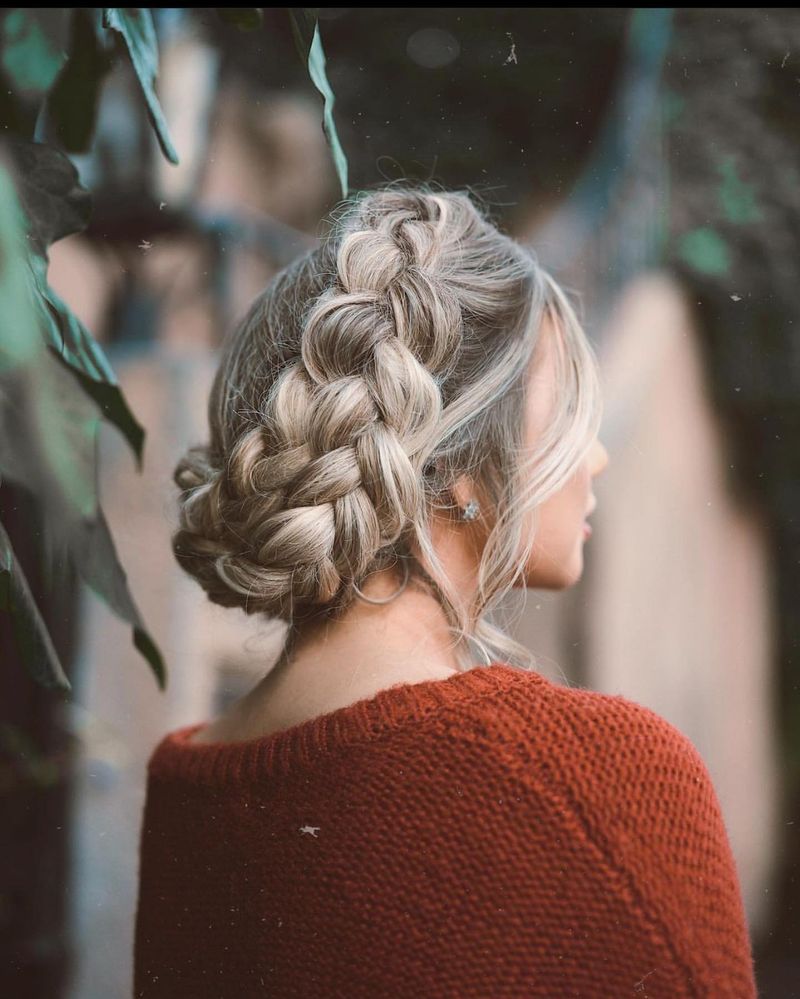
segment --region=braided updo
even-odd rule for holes
[[[179,527],[172,538],[175,556],[215,603],[297,624],[345,610],[365,576],[402,558],[437,594],[456,630],[519,659],[520,647],[481,616],[512,583],[532,543],[522,532],[523,513],[566,479],[600,418],[594,356],[567,298],[527,249],[499,232],[467,192],[436,191],[427,185],[391,184],[348,198],[318,246],[275,276],[225,343],[209,400],[210,443],[191,447],[174,470],[180,494]],[[430,542],[429,511],[449,496],[448,487],[465,471],[477,476],[493,504],[494,528],[486,544],[477,604],[461,608]],[[543,311],[548,305],[561,319],[563,410],[543,448],[551,463],[537,482],[523,455],[524,387]],[[415,550],[425,554],[430,572],[414,557]],[[551,461],[556,441],[561,460]]]

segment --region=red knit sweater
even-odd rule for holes
[[[187,742],[200,723],[168,733],[151,754],[142,827],[134,951],[134,995],[140,999],[243,999],[250,997],[313,999],[471,999],[586,997],[596,999],[707,997],[745,999],[756,996],[751,948],[735,862],[710,774],[690,740],[658,714],[626,698],[567,686],[501,662],[438,679],[397,686],[275,734],[233,744]]]

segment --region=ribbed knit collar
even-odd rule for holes
[[[451,674],[445,678],[398,684],[380,691],[372,696],[277,732],[237,742],[196,743],[188,741],[206,722],[195,723],[169,732],[155,747],[148,762],[148,772],[151,777],[177,779],[207,785],[227,785],[255,780],[301,768],[324,754],[342,746],[370,742],[403,725],[424,721],[451,706],[499,693],[510,686],[545,680],[540,674],[501,662],[494,662]]]

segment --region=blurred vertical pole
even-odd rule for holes
[[[63,722],[67,696],[45,688],[31,679],[21,663],[8,616],[0,613],[0,813],[4,819],[0,825],[0,995],[16,999],[58,999],[66,990],[72,957],[72,946],[66,915],[69,869],[69,840],[74,744]],[[30,495],[5,482],[0,487],[0,519],[8,533],[69,680],[75,636],[75,580],[71,567],[59,565],[57,577],[49,586],[45,576],[39,515]]]

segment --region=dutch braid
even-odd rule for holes
[[[188,493],[174,547],[177,557],[212,559],[214,571],[201,574],[200,580],[213,600],[227,606],[245,603],[246,611],[300,617],[304,609],[331,602],[347,584],[359,581],[373,566],[381,549],[389,551],[408,523],[420,515],[424,495],[420,481],[442,406],[440,383],[458,352],[461,329],[460,303],[437,267],[448,220],[448,202],[441,196],[392,192],[365,198],[341,227],[335,257],[336,281],[310,304],[303,323],[300,357],[285,367],[275,381],[262,423],[243,432],[231,449],[224,475],[210,466],[204,448],[192,448],[176,470],[176,483]]]

